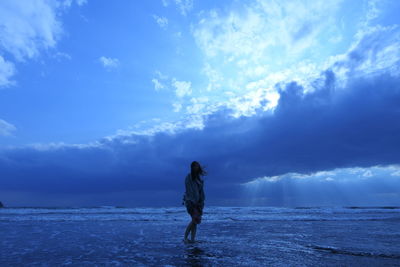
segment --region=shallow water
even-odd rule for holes
[[[185,245],[182,241],[184,231],[189,219],[185,206],[162,208],[127,208],[107,207],[85,208],[10,208],[0,209],[0,266],[33,265],[113,266],[289,266],[400,266],[400,208],[284,208],[262,207],[205,207],[202,222],[197,229],[197,243]]]

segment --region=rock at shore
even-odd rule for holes
[[[3,208],[4,206],[0,200],[0,208]]]

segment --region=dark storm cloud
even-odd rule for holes
[[[337,63],[330,69],[324,71],[314,84],[315,92],[304,94],[304,88],[295,82],[276,85],[280,93],[280,99],[274,113],[258,111],[253,117],[232,118],[229,109],[225,108],[207,116],[204,121],[205,126],[202,130],[188,129],[175,134],[159,133],[153,136],[136,135],[100,140],[101,146],[81,148],[65,146],[48,150],[39,150],[29,147],[0,151],[0,187],[2,191],[24,191],[42,193],[90,194],[128,191],[137,192],[141,199],[146,196],[138,192],[155,192],[147,195],[149,204],[157,197],[156,192],[173,191],[175,198],[169,202],[179,204],[184,188],[183,181],[192,160],[197,160],[206,165],[210,175],[206,178],[208,198],[223,200],[241,193],[239,184],[260,176],[272,176],[290,172],[305,173],[344,167],[365,167],[400,163],[400,78],[389,71],[381,70],[370,75],[357,75],[357,68],[377,57],[377,53],[385,48],[385,42],[372,34],[369,39],[365,37],[349,55],[347,59]],[[335,73],[340,68],[349,70],[345,88],[341,86]],[[398,69],[400,63],[396,62],[394,66]]]

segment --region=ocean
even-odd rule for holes
[[[84,208],[46,208],[32,207],[0,208],[0,266],[171,266],[400,266],[400,207],[320,207],[308,208],[304,207],[292,208],[264,207],[227,207],[205,206],[202,222],[197,229],[197,242],[185,245],[182,241],[185,229],[190,219],[184,206],[155,208],[131,208],[103,206]]]

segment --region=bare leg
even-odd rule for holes
[[[194,242],[195,240],[196,232],[197,228],[197,224],[193,222],[192,225],[191,237],[191,241]]]
[[[187,240],[189,233],[192,229],[192,225],[194,224],[192,220],[188,225],[185,232],[184,237],[184,241],[188,241]]]

